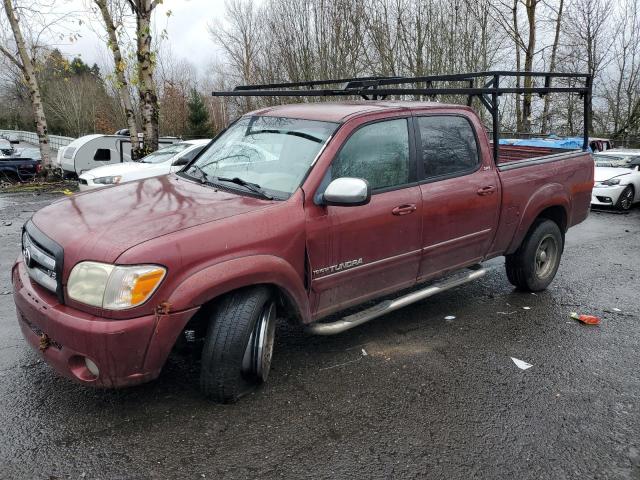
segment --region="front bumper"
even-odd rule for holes
[[[196,309],[162,315],[152,315],[125,320],[109,320],[96,317],[58,303],[57,298],[31,283],[23,263],[19,260],[12,269],[13,294],[20,328],[26,340],[59,374],[84,384],[102,387],[122,387],[146,382],[158,376],[175,341]],[[85,357],[89,359],[99,367],[99,375],[93,375],[86,366]]]
[[[592,194],[591,205],[606,205],[611,206],[615,205],[618,201],[619,196],[626,187],[626,185],[617,185],[609,187],[593,187]]]

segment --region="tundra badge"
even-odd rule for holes
[[[314,276],[318,276],[335,273],[358,266],[363,264],[362,258],[349,261],[342,262],[336,265],[333,265],[314,270],[313,272]]]

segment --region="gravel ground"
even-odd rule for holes
[[[189,355],[171,357],[158,381],[117,392],[88,389],[56,376],[24,343],[17,324],[10,289],[10,267],[19,252],[20,226],[34,212],[61,194],[26,194],[0,195],[0,479],[313,478],[399,478],[640,479],[640,208],[624,215],[609,211],[593,212],[586,222],[571,230],[558,276],[548,291],[535,295],[515,292],[505,278],[501,259],[491,262],[498,267],[481,280],[395,312],[337,337],[310,337],[288,326],[279,328],[273,369],[268,384],[231,407],[207,403],[197,392],[198,366]],[[571,311],[602,316],[601,326],[584,326],[568,317]],[[534,365],[525,372],[516,367],[510,356]]]

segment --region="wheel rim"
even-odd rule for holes
[[[631,189],[627,188],[623,193],[620,202],[622,209],[626,210],[630,208],[632,200],[633,193]]]
[[[242,367],[243,373],[253,376],[262,382],[266,381],[270,370],[275,336],[276,318],[276,307],[275,302],[270,301],[264,307],[252,332],[244,355]]]
[[[558,250],[558,245],[554,236],[552,235],[545,235],[539,243],[535,257],[535,272],[537,277],[542,278],[548,277],[553,271],[557,262]]]

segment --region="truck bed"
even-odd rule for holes
[[[498,165],[508,162],[518,161],[542,157],[550,155],[579,151],[581,150],[574,150],[561,148],[517,145],[505,145],[501,144],[499,148]]]
[[[573,150],[561,150],[560,153],[540,151],[537,147],[525,147],[531,155],[526,158],[513,159],[497,165],[501,181],[502,211],[494,243],[489,257],[513,252],[520,244],[532,222],[547,205],[561,207],[562,211],[557,209],[551,215],[560,215],[559,222],[565,231],[570,227],[579,223],[587,217],[590,207],[593,180],[594,164],[591,153]],[[515,147],[519,150],[524,147]]]

